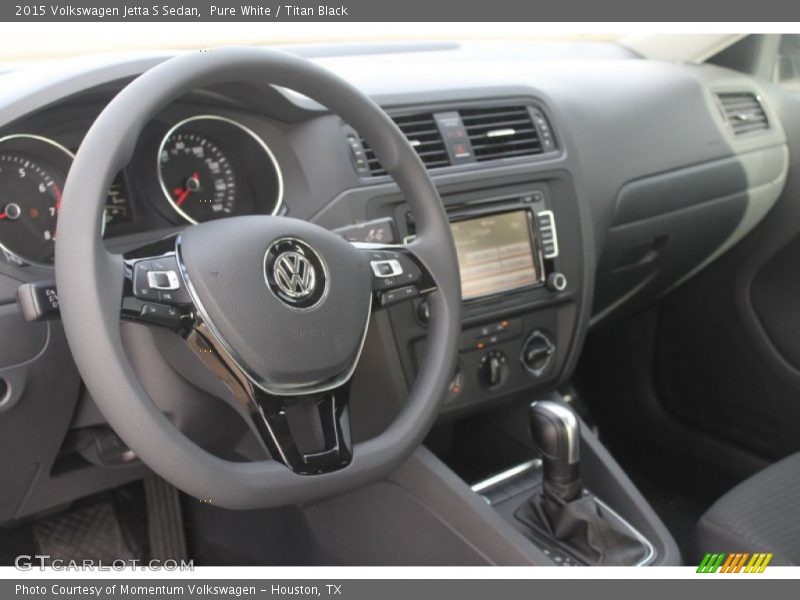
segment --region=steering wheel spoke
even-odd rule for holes
[[[305,395],[284,395],[272,394],[255,385],[223,347],[205,324],[199,321],[187,335],[187,342],[198,357],[230,390],[238,403],[239,412],[248,420],[252,429],[273,458],[299,475],[314,475],[338,470],[348,465],[352,458],[348,405],[349,401],[350,381],[328,390]]]
[[[373,311],[385,308],[401,302],[429,294],[437,289],[433,277],[418,254],[414,251],[413,246],[384,245],[355,242],[352,244],[363,253],[369,262],[372,279],[373,301]]]
[[[189,326],[194,318],[195,308],[181,273],[175,254],[175,236],[171,236],[129,251],[123,254],[125,269],[125,280],[122,293],[121,315],[123,319],[176,330]]]

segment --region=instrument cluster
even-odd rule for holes
[[[165,227],[196,223],[233,216],[253,214],[276,214],[281,210],[284,183],[280,167],[273,152],[261,137],[241,122],[224,116],[210,114],[191,116],[171,125],[156,127],[155,142],[142,144],[131,164],[117,176],[108,191],[102,227],[104,237],[113,237],[148,228],[137,222],[138,215],[151,213],[159,215]],[[25,133],[0,136],[0,250],[9,264],[51,265],[54,260],[62,192],[76,151],[48,137]]]

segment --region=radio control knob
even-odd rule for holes
[[[565,290],[567,286],[567,280],[566,276],[562,273],[558,272],[554,272],[549,274],[546,280],[546,284],[549,289],[554,292],[560,292]]]

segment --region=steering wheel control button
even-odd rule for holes
[[[178,271],[178,265],[174,257],[167,256],[162,258],[141,260],[134,265],[134,271],[133,284],[135,297],[141,300],[171,304],[187,304],[191,302],[191,298],[183,283]]]
[[[148,303],[143,305],[139,317],[141,321],[157,325],[173,328],[179,324],[181,315],[177,308],[160,304],[152,304]]]
[[[411,258],[402,252],[383,251],[379,253],[375,252],[369,254],[371,268],[373,273],[373,291],[386,291],[415,284],[422,278],[421,270]]]
[[[371,261],[371,267],[373,272],[376,277],[387,278],[393,278],[403,274],[403,268],[399,261],[395,259],[389,259],[387,260]]]
[[[177,290],[180,286],[180,281],[176,271],[169,270],[171,271],[147,271],[147,279],[148,285],[151,289],[164,290]]]
[[[308,309],[318,304],[325,294],[327,283],[324,266],[316,251],[307,244],[297,239],[286,238],[274,242],[267,251],[264,261],[264,273],[268,288],[282,301],[293,308]]]
[[[406,286],[403,287],[383,292],[380,297],[380,303],[383,307],[413,298],[419,295],[419,290],[414,286]]]

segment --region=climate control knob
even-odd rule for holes
[[[555,353],[556,347],[547,334],[540,330],[534,330],[528,337],[523,344],[520,360],[523,366],[529,374],[535,377],[539,377],[543,374],[550,364]]]
[[[497,388],[503,384],[507,376],[507,357],[502,351],[495,349],[485,354],[480,360],[478,366],[478,379],[483,386],[488,389],[493,389]]]

